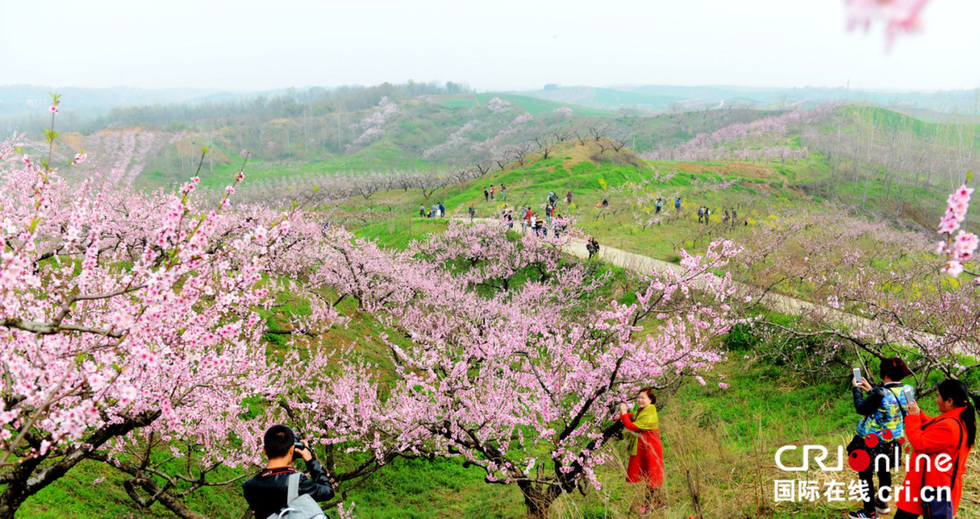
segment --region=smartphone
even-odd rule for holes
[[[860,384],[861,382],[861,372],[859,368],[854,368],[853,370],[854,380],[855,384]]]
[[[907,404],[912,402],[914,401],[914,397],[912,389],[909,387],[905,387],[904,390],[905,397],[907,402]]]

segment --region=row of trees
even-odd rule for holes
[[[821,191],[832,196],[838,183],[852,182],[863,186],[861,202],[863,207],[867,202],[872,181],[884,189],[886,196],[904,200],[912,199],[914,192],[929,193],[929,198],[939,203],[938,193],[951,191],[963,181],[963,173],[976,170],[980,163],[980,145],[975,124],[965,124],[954,119],[951,123],[926,124],[911,117],[881,109],[848,108],[837,110],[828,122],[833,131],[804,131],[804,140],[810,148],[827,156],[833,175]],[[925,220],[919,224],[931,228],[931,221]],[[932,209],[937,211],[942,208],[935,204]]]

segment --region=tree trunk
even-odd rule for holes
[[[524,498],[528,519],[547,519],[549,510],[551,505],[558,496],[558,487],[554,485],[549,485],[542,490],[541,484],[534,484],[530,482],[519,482],[518,485],[522,492]]]
[[[13,519],[15,513],[25,500],[66,474],[71,469],[85,458],[87,452],[99,448],[112,438],[126,435],[134,429],[149,425],[162,414],[158,411],[147,412],[124,422],[106,425],[91,434],[83,445],[69,451],[57,461],[38,469],[47,457],[40,456],[36,458],[25,459],[14,469],[9,478],[9,482],[0,497],[0,519]]]
[[[27,482],[30,476],[41,462],[40,459],[35,458],[33,459],[26,459],[16,467],[12,473],[13,481],[7,485],[0,497],[0,519],[13,519],[16,512],[20,505],[32,494],[28,492]]]

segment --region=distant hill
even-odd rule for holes
[[[557,87],[553,85],[546,89],[514,93],[551,101],[576,104],[602,110],[615,110],[630,108],[661,112],[731,107],[767,109],[783,109],[798,105],[809,106],[828,101],[875,105],[909,111],[970,114],[976,115],[980,106],[980,90],[883,92],[858,90],[843,88],[806,87],[798,88],[769,88],[726,86],[666,86],[656,85],[601,88],[586,86]]]
[[[151,89],[124,87],[104,88],[56,87],[35,85],[9,85],[0,87],[0,117],[16,117],[33,115],[50,105],[50,93],[54,92],[62,95],[64,99],[70,100],[71,110],[86,117],[97,117],[107,113],[113,108],[131,106],[184,103],[225,102],[243,98],[257,96],[259,92],[230,92],[213,89]]]

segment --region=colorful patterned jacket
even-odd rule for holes
[[[907,387],[914,393],[914,388],[896,381],[882,386],[875,386],[864,398],[862,390],[858,387],[853,388],[854,403],[857,412],[865,417],[857,423],[856,432],[859,436],[865,437],[869,434],[875,434],[883,441],[893,441],[904,435],[904,418],[907,413],[908,404],[903,389]],[[885,434],[886,430],[891,432],[890,439]]]

